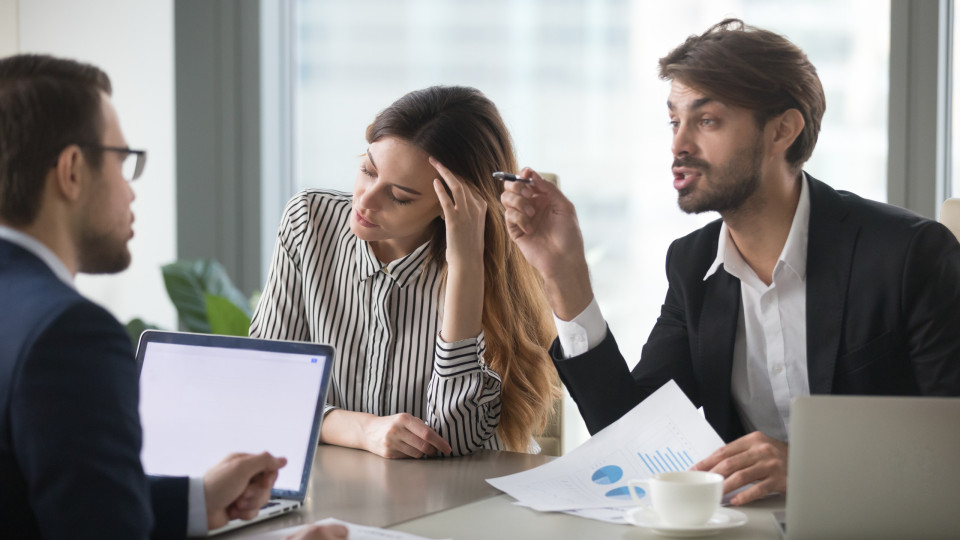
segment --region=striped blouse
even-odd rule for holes
[[[484,363],[484,334],[449,344],[439,337],[441,305],[440,268],[427,260],[429,241],[407,256],[384,265],[377,259],[368,243],[356,237],[349,228],[353,196],[344,193],[322,190],[306,190],[293,197],[284,212],[265,288],[250,325],[251,337],[331,343],[337,350],[325,414],[335,408],[386,416],[406,412],[423,420],[452,445],[453,455],[464,455],[481,448],[504,449],[497,432],[501,406],[499,376]]]

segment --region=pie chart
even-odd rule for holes
[[[622,486],[613,489],[604,494],[609,498],[621,500],[630,500],[631,498],[628,486]],[[645,490],[635,486],[634,490],[638,498],[643,498],[645,495]]]
[[[598,468],[592,476],[592,481],[601,485],[606,485],[618,482],[623,476],[623,470],[619,467],[615,465],[609,465]]]

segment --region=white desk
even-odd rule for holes
[[[318,449],[308,497],[302,510],[226,534],[219,538],[240,538],[249,534],[309,523],[329,517],[359,524],[408,532],[431,538],[506,540],[517,538],[531,539],[662,538],[638,527],[611,524],[562,514],[538,512],[512,504],[514,500],[486,483],[485,479],[526,470],[550,461],[553,457],[504,452],[484,451],[467,457],[419,460],[388,460],[366,452],[321,444]],[[784,509],[784,499],[776,498],[741,508],[750,520],[745,526],[724,532],[712,538],[765,539],[780,539],[771,511]]]
[[[502,494],[497,496],[480,500],[434,514],[414,519],[388,528],[420,535],[429,538],[452,538],[456,540],[525,539],[621,539],[666,538],[648,530],[630,525],[618,525],[557,513],[544,513],[515,505],[512,497]],[[744,526],[723,531],[710,539],[767,540],[780,540],[779,528],[772,515],[772,511],[783,510],[785,500],[781,496],[737,509],[747,515],[748,521]]]

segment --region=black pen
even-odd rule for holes
[[[492,176],[496,179],[503,181],[512,181],[530,184],[532,183],[532,180],[524,178],[514,174],[499,171],[493,173]]]

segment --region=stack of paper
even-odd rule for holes
[[[534,469],[512,475],[486,480],[492,485],[517,499],[517,504],[541,511],[561,511],[584,517],[623,524],[623,509],[636,506],[629,492],[628,480],[649,478],[660,472],[686,470],[722,446],[723,441],[674,382],[670,381],[621,418],[566,455]],[[641,500],[647,495],[641,488],[633,488]]]
[[[328,518],[314,523],[318,525],[328,525],[337,524],[345,526],[348,530],[348,540],[431,540],[426,538],[406,533],[373,527],[368,527],[346,522],[333,518]],[[241,537],[253,540],[281,540],[305,527],[304,524],[284,529],[250,535]]]

